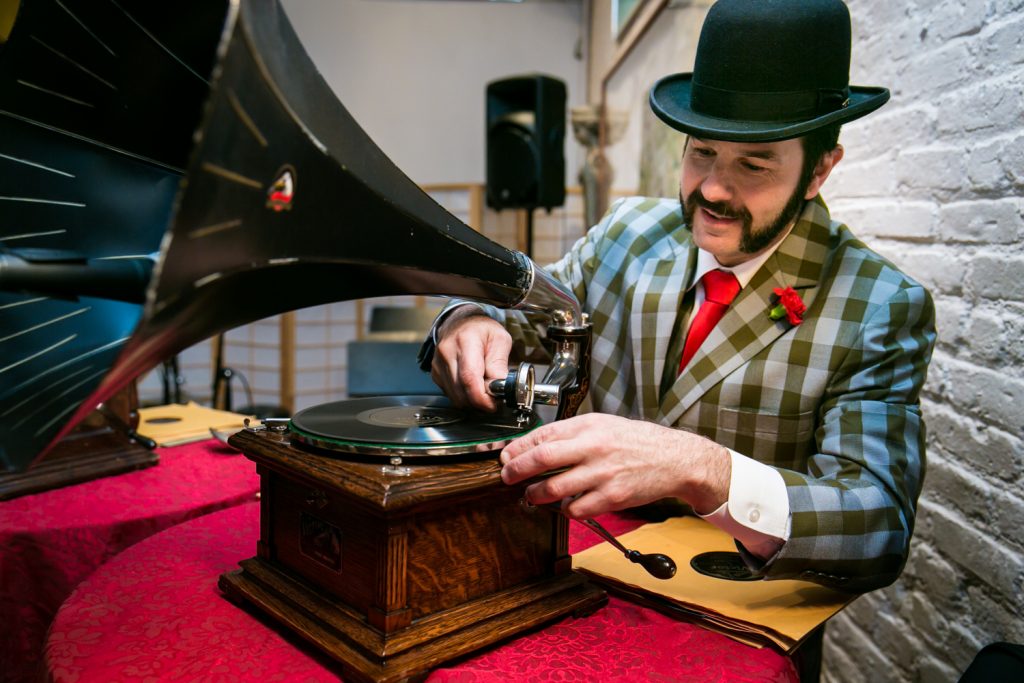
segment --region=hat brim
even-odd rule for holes
[[[707,116],[693,111],[691,105],[692,73],[681,73],[663,77],[651,88],[649,100],[651,108],[660,119],[673,128],[697,137],[736,142],[770,142],[794,138],[828,125],[845,123],[861,117],[877,109],[887,102],[890,96],[888,89],[879,87],[850,86],[849,104],[845,107],[812,119],[793,122],[753,121],[735,120]]]

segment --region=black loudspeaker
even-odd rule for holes
[[[565,170],[564,143],[566,124],[566,87],[564,81],[540,74],[503,79],[489,83],[486,90],[487,143],[487,205],[494,209],[543,207],[548,209],[565,204]]]

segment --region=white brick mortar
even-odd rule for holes
[[[854,28],[852,83],[889,86],[894,97],[881,111],[849,125],[841,137],[848,153],[823,190],[835,215],[931,290],[936,299],[939,341],[923,397],[932,465],[921,500],[910,559],[901,579],[894,585],[861,598],[828,625],[822,680],[849,683],[864,681],[955,681],[981,646],[998,640],[1024,641],[1024,307],[1024,0],[848,0]]]

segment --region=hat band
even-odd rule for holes
[[[752,92],[724,90],[700,84],[694,81],[691,86],[691,108],[697,113],[717,118],[765,122],[789,122],[812,119],[846,107],[849,103],[849,88],[808,90],[784,92]]]

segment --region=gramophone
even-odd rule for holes
[[[531,365],[521,365],[490,388],[505,399],[503,411],[483,419],[455,409],[440,397],[364,399],[309,408],[282,425],[269,420],[236,434],[231,443],[256,462],[261,476],[261,532],[256,555],[219,582],[226,595],[263,610],[337,659],[348,678],[397,681],[567,613],[593,610],[606,596],[571,571],[566,518],[554,511],[521,505],[522,489],[501,484],[495,448],[538,425],[536,405],[553,405],[556,419],[574,415],[588,388],[590,327],[571,294],[523,255],[487,240],[436,204],[385,157],[341,105],[311,63],[278,3],[270,0],[177,3],[5,0],[0,18],[0,382],[0,458],[9,473],[30,474],[84,420],[156,363],[213,334],[284,311],[346,299],[401,294],[456,296],[547,317],[546,335],[556,354],[545,377],[537,382]],[[130,437],[132,425],[106,407],[106,418]],[[91,449],[80,441],[72,451],[85,458]]]

